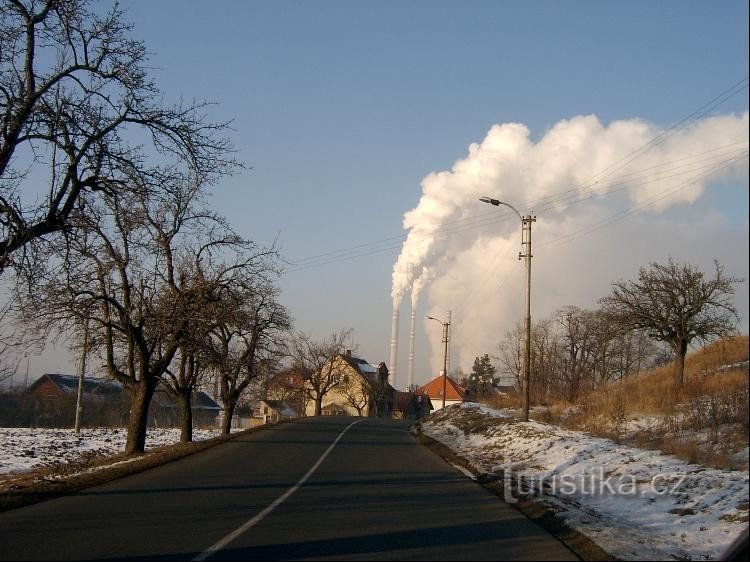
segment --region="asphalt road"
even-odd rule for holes
[[[0,560],[88,560],[97,559],[208,560],[572,560],[578,559],[555,538],[415,441],[406,423],[365,418],[326,417],[308,418],[245,435],[179,461],[68,496],[0,514]]]

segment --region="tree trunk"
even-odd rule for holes
[[[682,389],[684,382],[684,372],[685,358],[687,351],[687,343],[683,342],[679,342],[674,348],[675,353],[674,370],[673,374],[674,376],[674,385],[676,391]]]
[[[222,424],[221,431],[222,435],[229,435],[231,432],[231,423],[236,406],[237,402],[236,400],[227,400],[224,404],[224,415],[222,419]]]
[[[129,454],[134,454],[143,453],[145,449],[146,434],[148,421],[148,414],[150,403],[156,388],[156,378],[146,378],[135,383],[131,389],[131,401],[130,416],[127,431],[126,447],[125,452]]]
[[[317,416],[321,416],[322,414],[322,396],[317,396],[315,399],[315,411],[314,415]]]
[[[193,424],[191,404],[191,397],[192,391],[189,390],[184,393],[177,394],[177,399],[180,412],[181,429],[180,442],[183,443],[188,443],[193,441]]]

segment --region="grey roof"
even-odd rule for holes
[[[119,382],[112,380],[85,376],[83,389],[85,394],[95,394],[106,395],[117,394],[121,391],[122,386]],[[38,379],[32,386],[40,384],[44,378],[51,380],[57,387],[67,394],[77,394],[79,383],[79,376],[53,373],[47,373]]]
[[[119,381],[94,377],[84,377],[84,393],[105,396],[118,396],[124,393],[125,389]],[[32,384],[32,388],[39,385],[46,378],[50,380],[66,394],[76,395],[78,390],[79,376],[53,373],[47,373]],[[202,391],[194,391],[192,397],[192,405],[194,409],[219,411],[224,409],[206,393]],[[154,396],[154,403],[164,407],[177,407],[173,396],[163,389],[158,389]]]

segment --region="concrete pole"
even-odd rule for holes
[[[443,331],[444,335],[443,339],[444,343],[444,366],[443,375],[442,406],[444,410],[445,406],[447,387],[447,364],[448,352],[449,330],[449,323],[445,322],[443,325]]]
[[[536,222],[536,217],[529,215],[522,218],[522,245],[525,246],[523,254],[519,254],[519,258],[525,257],[526,273],[525,310],[525,338],[524,363],[522,385],[522,416],[524,421],[529,421],[530,385],[531,343],[531,313],[530,309],[531,295],[531,260],[532,256],[531,243],[531,230],[532,222]]]

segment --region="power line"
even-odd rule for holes
[[[639,186],[631,183],[599,185],[601,181],[661,144],[732,97],[748,87],[748,77],[745,77],[722,92],[685,117],[677,123],[593,176],[588,181],[560,193],[525,202],[526,207],[538,205],[537,211],[550,209],[563,204],[571,205],[626,189]],[[287,263],[292,267],[287,272],[291,273],[397,249],[408,237],[411,232],[338,250],[333,250]],[[501,221],[509,216],[498,215],[496,211],[447,221],[433,233],[433,237],[442,238]],[[627,173],[614,179],[619,180],[689,159],[694,159],[695,155],[674,161]],[[740,144],[748,144],[744,142],[717,147],[699,154],[699,156],[722,150]],[[600,189],[592,190],[597,184]],[[682,171],[689,174],[691,169]]]

